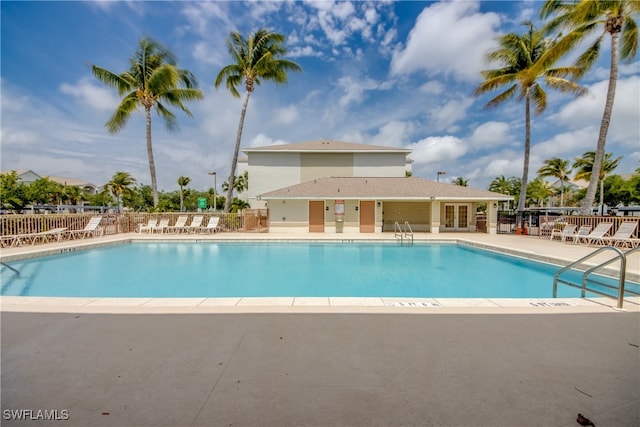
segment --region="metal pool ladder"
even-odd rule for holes
[[[407,220],[404,223],[404,230],[400,225],[397,220],[394,225],[394,237],[398,239],[399,238],[401,245],[404,243],[404,239],[410,237],[410,242],[413,246],[414,239],[414,235],[411,227]]]
[[[20,275],[20,271],[19,271],[13,267],[3,262],[0,262],[0,266],[1,265],[11,270],[18,275]]]
[[[555,299],[557,295],[558,282],[582,290],[581,295],[583,299],[587,291],[608,297],[614,296],[588,286],[591,284],[600,286],[607,289],[617,291],[617,308],[622,309],[625,292],[640,296],[640,293],[629,290],[625,291],[626,267],[627,256],[632,253],[640,250],[640,247],[626,252],[626,253],[615,247],[609,246],[604,246],[559,270],[554,274],[553,293]],[[616,253],[612,258],[584,271],[581,284],[573,283],[559,277],[562,273],[572,269],[581,264],[585,261],[607,250],[611,250]],[[603,267],[618,260],[620,261],[620,267],[617,287],[601,281],[596,278],[590,278],[589,275]]]

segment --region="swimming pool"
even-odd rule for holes
[[[99,297],[280,297],[384,297],[447,298],[552,298],[553,275],[559,267],[458,244],[418,244],[409,246],[387,243],[198,243],[131,243],[15,262],[10,265],[20,271],[20,276],[3,270],[1,294],[16,296]],[[561,286],[558,297],[579,297],[579,290]]]

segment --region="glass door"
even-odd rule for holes
[[[444,209],[444,230],[453,231],[464,231],[469,229],[469,214],[470,208],[468,204],[445,204]]]

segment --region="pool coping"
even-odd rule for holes
[[[640,297],[626,297],[624,309],[616,309],[616,300],[608,298],[406,298],[284,297],[267,298],[259,297],[215,298],[147,298],[43,297],[0,296],[0,311],[14,312],[91,313],[299,313],[490,313],[503,314],[522,313],[629,312],[640,312]],[[322,238],[296,235],[284,236],[228,235],[223,238],[208,238],[197,235],[149,236],[132,233],[88,240],[70,241],[33,247],[23,247],[8,254],[0,252],[0,260],[8,262],[123,244],[146,242],[200,242],[217,243],[276,242],[353,243],[398,243],[393,237],[373,236],[366,238],[359,236],[322,236]],[[432,243],[460,244],[554,265],[569,265],[571,259],[529,250],[524,250],[495,243],[487,243],[455,235],[447,236],[431,236],[415,240],[417,244]]]

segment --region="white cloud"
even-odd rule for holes
[[[624,79],[618,79],[612,117],[608,135],[607,142],[615,142],[632,147],[637,146],[640,136],[640,128],[637,121],[640,115],[640,76],[632,76]],[[604,80],[589,86],[589,94],[568,102],[552,119],[572,129],[590,128],[595,126],[599,127],[602,119],[608,85],[608,80]],[[596,141],[592,140],[593,148]]]
[[[443,105],[432,108],[429,114],[429,119],[434,129],[439,131],[448,129],[458,121],[464,119],[466,116],[468,108],[472,105],[474,100],[471,98],[463,98],[459,99],[450,99]]]
[[[446,88],[444,84],[438,81],[434,80],[430,80],[419,87],[419,91],[431,95],[438,95],[444,92]]]
[[[378,134],[370,139],[370,143],[374,145],[400,147],[405,146],[409,137],[414,130],[414,126],[409,122],[391,121],[380,128]]]
[[[289,142],[282,140],[275,140],[264,134],[261,133],[252,138],[248,145],[250,147],[258,147],[274,145],[279,145],[288,144]]]
[[[273,117],[273,120],[276,125],[290,125],[294,123],[298,120],[300,115],[298,108],[294,105],[289,105],[289,106],[275,110]]]
[[[338,86],[344,90],[344,94],[340,97],[339,104],[340,106],[344,107],[350,104],[357,103],[363,100],[365,90],[372,90],[378,88],[378,84],[373,80],[369,78],[357,78],[350,76],[340,77],[338,81]]]
[[[510,132],[510,125],[503,122],[490,121],[482,124],[475,128],[472,134],[467,139],[471,149],[494,148],[503,145],[509,144],[513,142],[513,137]]]
[[[418,71],[423,71],[428,75],[446,75],[466,81],[475,81],[480,79],[479,73],[484,67],[483,57],[486,51],[493,46],[500,19],[496,13],[479,13],[479,2],[473,1],[435,3],[424,9],[417,19],[404,48],[394,53],[391,68],[392,75],[409,74]]]
[[[463,156],[467,152],[467,148],[462,140],[453,136],[444,136],[442,137],[428,137],[411,144],[407,148],[412,149],[411,157],[417,165],[424,164],[444,163],[456,160]]]
[[[121,101],[114,89],[103,86],[99,86],[95,83],[87,78],[83,78],[74,85],[67,83],[61,84],[60,89],[63,94],[70,95],[78,100],[94,109],[101,111],[114,111]]]

